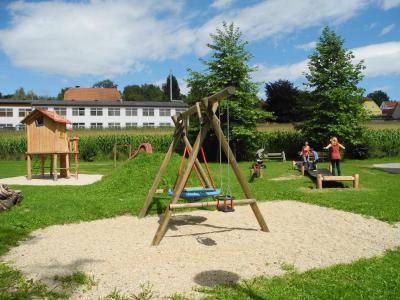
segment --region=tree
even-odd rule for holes
[[[182,98],[180,92],[180,90],[178,82],[175,76],[173,75],[167,77],[166,81],[167,82],[162,85],[162,89],[164,94],[164,99],[166,100],[170,100],[170,89],[171,85],[170,83],[170,79],[172,76],[172,99],[174,100],[178,100]]]
[[[380,90],[375,90],[377,91],[372,92],[367,95],[368,98],[370,98],[379,106],[385,101],[389,101],[389,97],[388,96],[385,92]]]
[[[62,88],[58,94],[56,99],[59,100],[64,100],[64,95],[65,93],[68,89],[68,87],[64,87],[66,88]]]
[[[226,87],[231,86],[236,88],[235,94],[229,98],[229,102],[226,100],[220,102],[221,124],[226,131],[227,123],[227,112],[226,108],[229,103],[230,121],[230,132],[232,147],[236,149],[236,153],[239,158],[249,157],[250,152],[256,147],[257,135],[256,125],[257,121],[266,115],[261,109],[257,108],[258,101],[257,92],[257,85],[251,81],[251,73],[256,69],[247,65],[252,56],[250,52],[246,49],[247,42],[242,40],[242,34],[239,30],[233,23],[229,24],[224,22],[221,29],[217,29],[215,34],[210,35],[212,42],[207,45],[212,51],[210,60],[200,60],[206,67],[205,72],[198,72],[188,69],[189,74],[188,85],[191,89],[191,99],[193,99],[193,94],[196,94],[196,100],[219,91]]]
[[[164,101],[163,96],[163,92],[159,86],[152,84],[145,84],[141,85],[129,85],[124,88],[122,97],[124,101]]]
[[[99,81],[92,85],[94,86],[91,87],[96,88],[116,88],[119,86],[109,79],[104,79],[106,80]]]
[[[275,117],[278,122],[295,122],[300,120],[300,117],[297,106],[297,98],[299,94],[299,90],[290,82],[286,80],[280,80],[270,83],[266,83],[265,88],[267,98],[264,107],[268,111],[273,112]]]
[[[18,89],[14,92],[13,97],[13,99],[20,100],[26,100],[26,95],[24,90],[22,87]]]
[[[308,119],[296,127],[303,132],[306,138],[313,142],[315,147],[319,147],[328,142],[330,137],[336,136],[346,144],[355,146],[360,143],[362,135],[362,128],[361,123],[365,120],[366,116],[364,110],[357,100],[360,98],[364,91],[362,88],[358,88],[357,85],[363,77],[362,70],[365,69],[363,61],[353,65],[354,54],[350,51],[347,51],[343,46],[344,40],[334,32],[325,26],[314,53],[310,55],[308,66],[310,72],[306,74],[307,86],[312,90],[310,93],[310,107],[308,107]]]
[[[32,91],[34,90],[29,90],[31,91],[28,91],[25,97],[25,99],[30,100],[37,100],[40,98]]]

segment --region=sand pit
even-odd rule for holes
[[[168,296],[175,292],[194,295],[193,286],[210,286],[216,283],[231,282],[260,275],[270,276],[283,274],[282,264],[292,264],[299,271],[323,267],[339,263],[348,263],[362,257],[369,257],[383,254],[386,249],[394,248],[400,244],[400,227],[350,213],[292,201],[276,201],[259,204],[271,231],[270,233],[261,232],[250,207],[238,207],[235,213],[227,213],[200,211],[175,215],[166,236],[158,247],[151,247],[150,244],[159,221],[159,217],[149,217],[140,220],[130,216],[59,226],[53,226],[33,232],[33,239],[23,242],[1,259],[5,261],[10,261],[28,277],[50,282],[54,275],[67,275],[79,269],[94,277],[99,283],[89,291],[73,294],[75,299],[96,299],[107,296],[115,287],[127,295],[140,292],[140,284],[148,282],[154,285],[152,289],[158,297]]]
[[[45,186],[49,186],[70,185],[88,185],[100,181],[103,175],[93,174],[79,174],[78,179],[75,179],[75,176],[71,176],[69,179],[63,178],[58,178],[55,182],[49,174],[45,174],[44,178],[40,175],[36,175],[32,176],[32,180],[27,180],[26,176],[22,176],[6,178],[1,178],[0,183],[10,185],[24,185]]]
[[[387,172],[396,174],[400,174],[400,163],[386,163],[384,164],[374,164],[373,167]]]

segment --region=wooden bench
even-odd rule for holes
[[[262,158],[271,160],[275,159],[279,160],[286,161],[286,159],[285,152],[283,151],[279,153],[264,153]]]

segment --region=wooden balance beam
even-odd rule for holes
[[[180,203],[170,204],[169,207],[171,209],[193,208],[210,207],[215,206],[213,207],[217,207],[218,201],[210,201],[209,202],[205,202],[185,203]],[[242,200],[233,200],[234,206],[247,205],[255,203],[256,203],[256,199],[244,199]],[[224,201],[220,201],[219,203],[223,202]]]

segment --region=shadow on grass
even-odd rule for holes
[[[216,285],[222,284],[227,285],[232,285],[239,281],[240,278],[238,274],[232,272],[221,270],[211,270],[209,271],[204,271],[197,274],[195,276],[193,279],[195,283],[199,284],[200,286],[207,287],[212,287]]]

